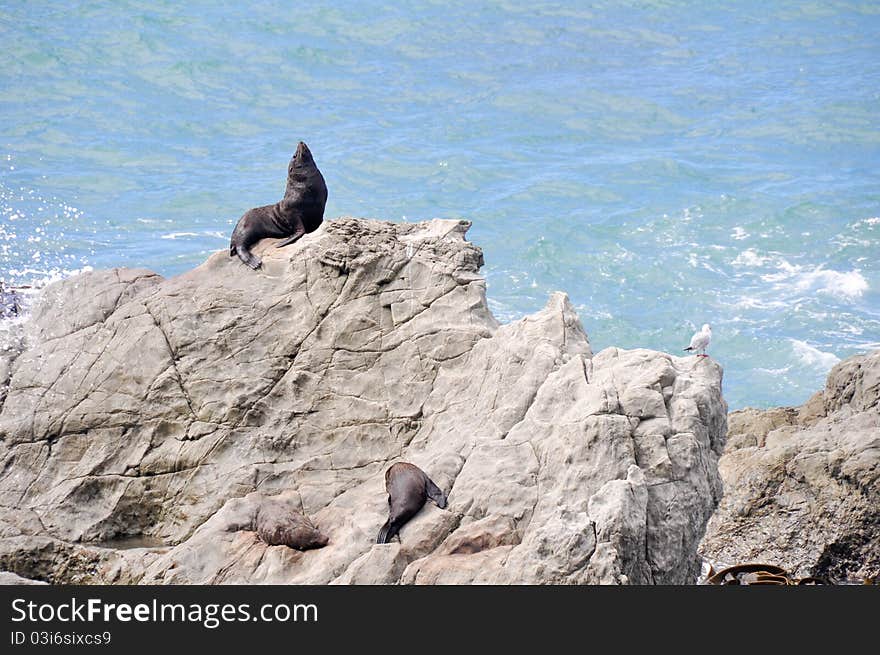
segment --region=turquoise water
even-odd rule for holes
[[[468,237],[484,249],[491,307],[503,322],[540,309],[553,289],[568,291],[596,350],[610,345],[679,351],[704,321],[714,326],[710,354],[725,367],[724,392],[731,408],[800,403],[819,387],[837,359],[880,346],[880,7],[877,3],[729,2],[720,7],[697,3],[408,2],[405,9],[367,2],[257,3],[237,8],[208,3],[43,3],[4,1],[0,7],[0,278],[12,284],[34,284],[87,267],[144,266],[169,276],[189,269],[226,244],[233,224],[246,209],[280,199],[288,160],[300,139],[307,141],[329,185],[328,218],[350,215],[405,221],[457,216],[474,221]]]

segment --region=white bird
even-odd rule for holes
[[[711,340],[712,334],[710,324],[704,324],[701,329],[693,335],[690,341],[690,345],[683,350],[686,351],[694,351],[698,350],[702,352],[697,356],[708,357],[708,356],[705,352]]]

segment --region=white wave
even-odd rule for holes
[[[742,240],[747,238],[750,236],[742,227],[734,226],[731,236],[734,240]]]
[[[852,229],[855,229],[861,226],[875,226],[880,225],[880,217],[872,217],[864,219],[858,221],[851,226]]]
[[[789,290],[802,293],[807,292],[821,293],[850,300],[860,297],[868,288],[868,282],[857,269],[852,271],[844,272],[826,269],[821,265],[812,269],[808,269],[802,266],[793,265],[783,259],[778,267],[780,272],[761,276],[764,281],[775,283],[775,287],[780,291]]]
[[[775,376],[787,374],[790,370],[790,367],[777,368],[773,369],[767,368],[759,368],[761,367],[755,369],[755,371],[764,373]]]
[[[764,300],[751,296],[743,296],[733,304],[734,307],[742,309],[780,309],[788,307],[788,303],[780,300]]]
[[[802,364],[825,371],[829,370],[840,361],[840,358],[832,353],[824,352],[814,347],[803,341],[795,339],[788,339],[792,344],[793,352],[795,356]]]
[[[858,270],[842,272],[820,268],[804,273],[796,286],[801,290],[814,290],[836,296],[843,296],[849,298],[858,298],[868,289],[867,281]]]
[[[178,238],[199,237],[207,236],[220,239],[227,239],[228,234],[221,231],[212,231],[206,230],[201,232],[173,232],[161,235],[160,238],[173,240]]]
[[[175,239],[183,237],[197,237],[201,235],[194,232],[172,232],[167,234],[161,235],[160,238],[165,239]]]
[[[19,269],[8,269],[9,274],[20,279],[26,279],[28,285],[23,292],[27,292],[26,290],[38,290],[54,282],[83,273],[94,271],[93,267],[87,265],[80,268],[70,269],[53,268],[48,270],[44,269],[25,268]]]
[[[732,262],[733,266],[756,267],[763,266],[771,261],[770,257],[759,255],[755,249],[747,249],[739,254]]]

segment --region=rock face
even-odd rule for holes
[[[500,327],[487,308],[480,250],[463,238],[469,223],[438,220],[414,225],[338,218],[283,250],[267,238],[254,249],[264,267],[255,273],[222,251],[188,273],[166,280],[146,270],[100,271],[72,278],[45,289],[34,308],[21,345],[7,360],[8,387],[0,415],[0,569],[51,582],[190,583],[691,583],[700,572],[696,548],[722,492],[717,467],[727,430],[720,367],[708,360],[676,357],[653,351],[609,348],[593,356],[586,335],[565,294],[554,294],[541,312]],[[384,470],[400,459],[417,464],[449,495],[445,511],[429,503],[401,531],[399,542],[376,545],[376,535],[387,515]],[[251,529],[230,530],[276,495],[310,518],[329,541],[325,547],[303,551],[263,543]]]
[[[800,576],[816,576],[839,580],[875,576],[880,570],[880,371],[880,349],[870,354],[853,357],[838,364],[829,374],[825,388],[799,408],[781,408],[764,411],[746,410],[730,413],[727,451],[719,463],[726,493],[716,514],[711,518],[701,550],[708,559],[725,564],[755,561],[774,563]]]
[[[45,582],[28,579],[6,571],[0,571],[0,585],[39,585],[46,584]]]

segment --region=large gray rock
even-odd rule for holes
[[[47,584],[46,582],[24,578],[14,573],[4,571],[0,571],[0,585],[40,585]]]
[[[463,239],[469,223],[443,220],[412,224],[338,218],[282,250],[267,238],[256,249],[264,268],[255,273],[221,251],[189,273],[165,280],[148,271],[114,270],[79,276],[47,288],[33,311],[20,353],[9,358],[9,387],[0,412],[0,568],[51,582],[288,583],[502,582],[507,583],[689,583],[700,572],[695,550],[722,491],[716,467],[726,435],[726,407],[721,394],[721,368],[709,360],[611,348],[593,356],[586,335],[565,294],[554,294],[541,312],[500,327],[487,308],[480,250]],[[446,511],[430,503],[402,529],[399,543],[374,544],[388,511],[383,472],[400,459],[420,466],[450,497]],[[237,517],[279,493],[330,539],[326,547],[303,551],[262,543],[251,529],[230,530]]]
[[[709,524],[700,551],[718,566],[757,561],[780,565],[798,577],[817,576],[840,580],[875,576],[880,569],[880,369],[880,350],[864,355],[852,357],[836,365],[829,375],[824,389],[799,408],[778,408],[764,411],[746,410],[731,413],[728,450],[719,462],[725,490],[724,499]]]

